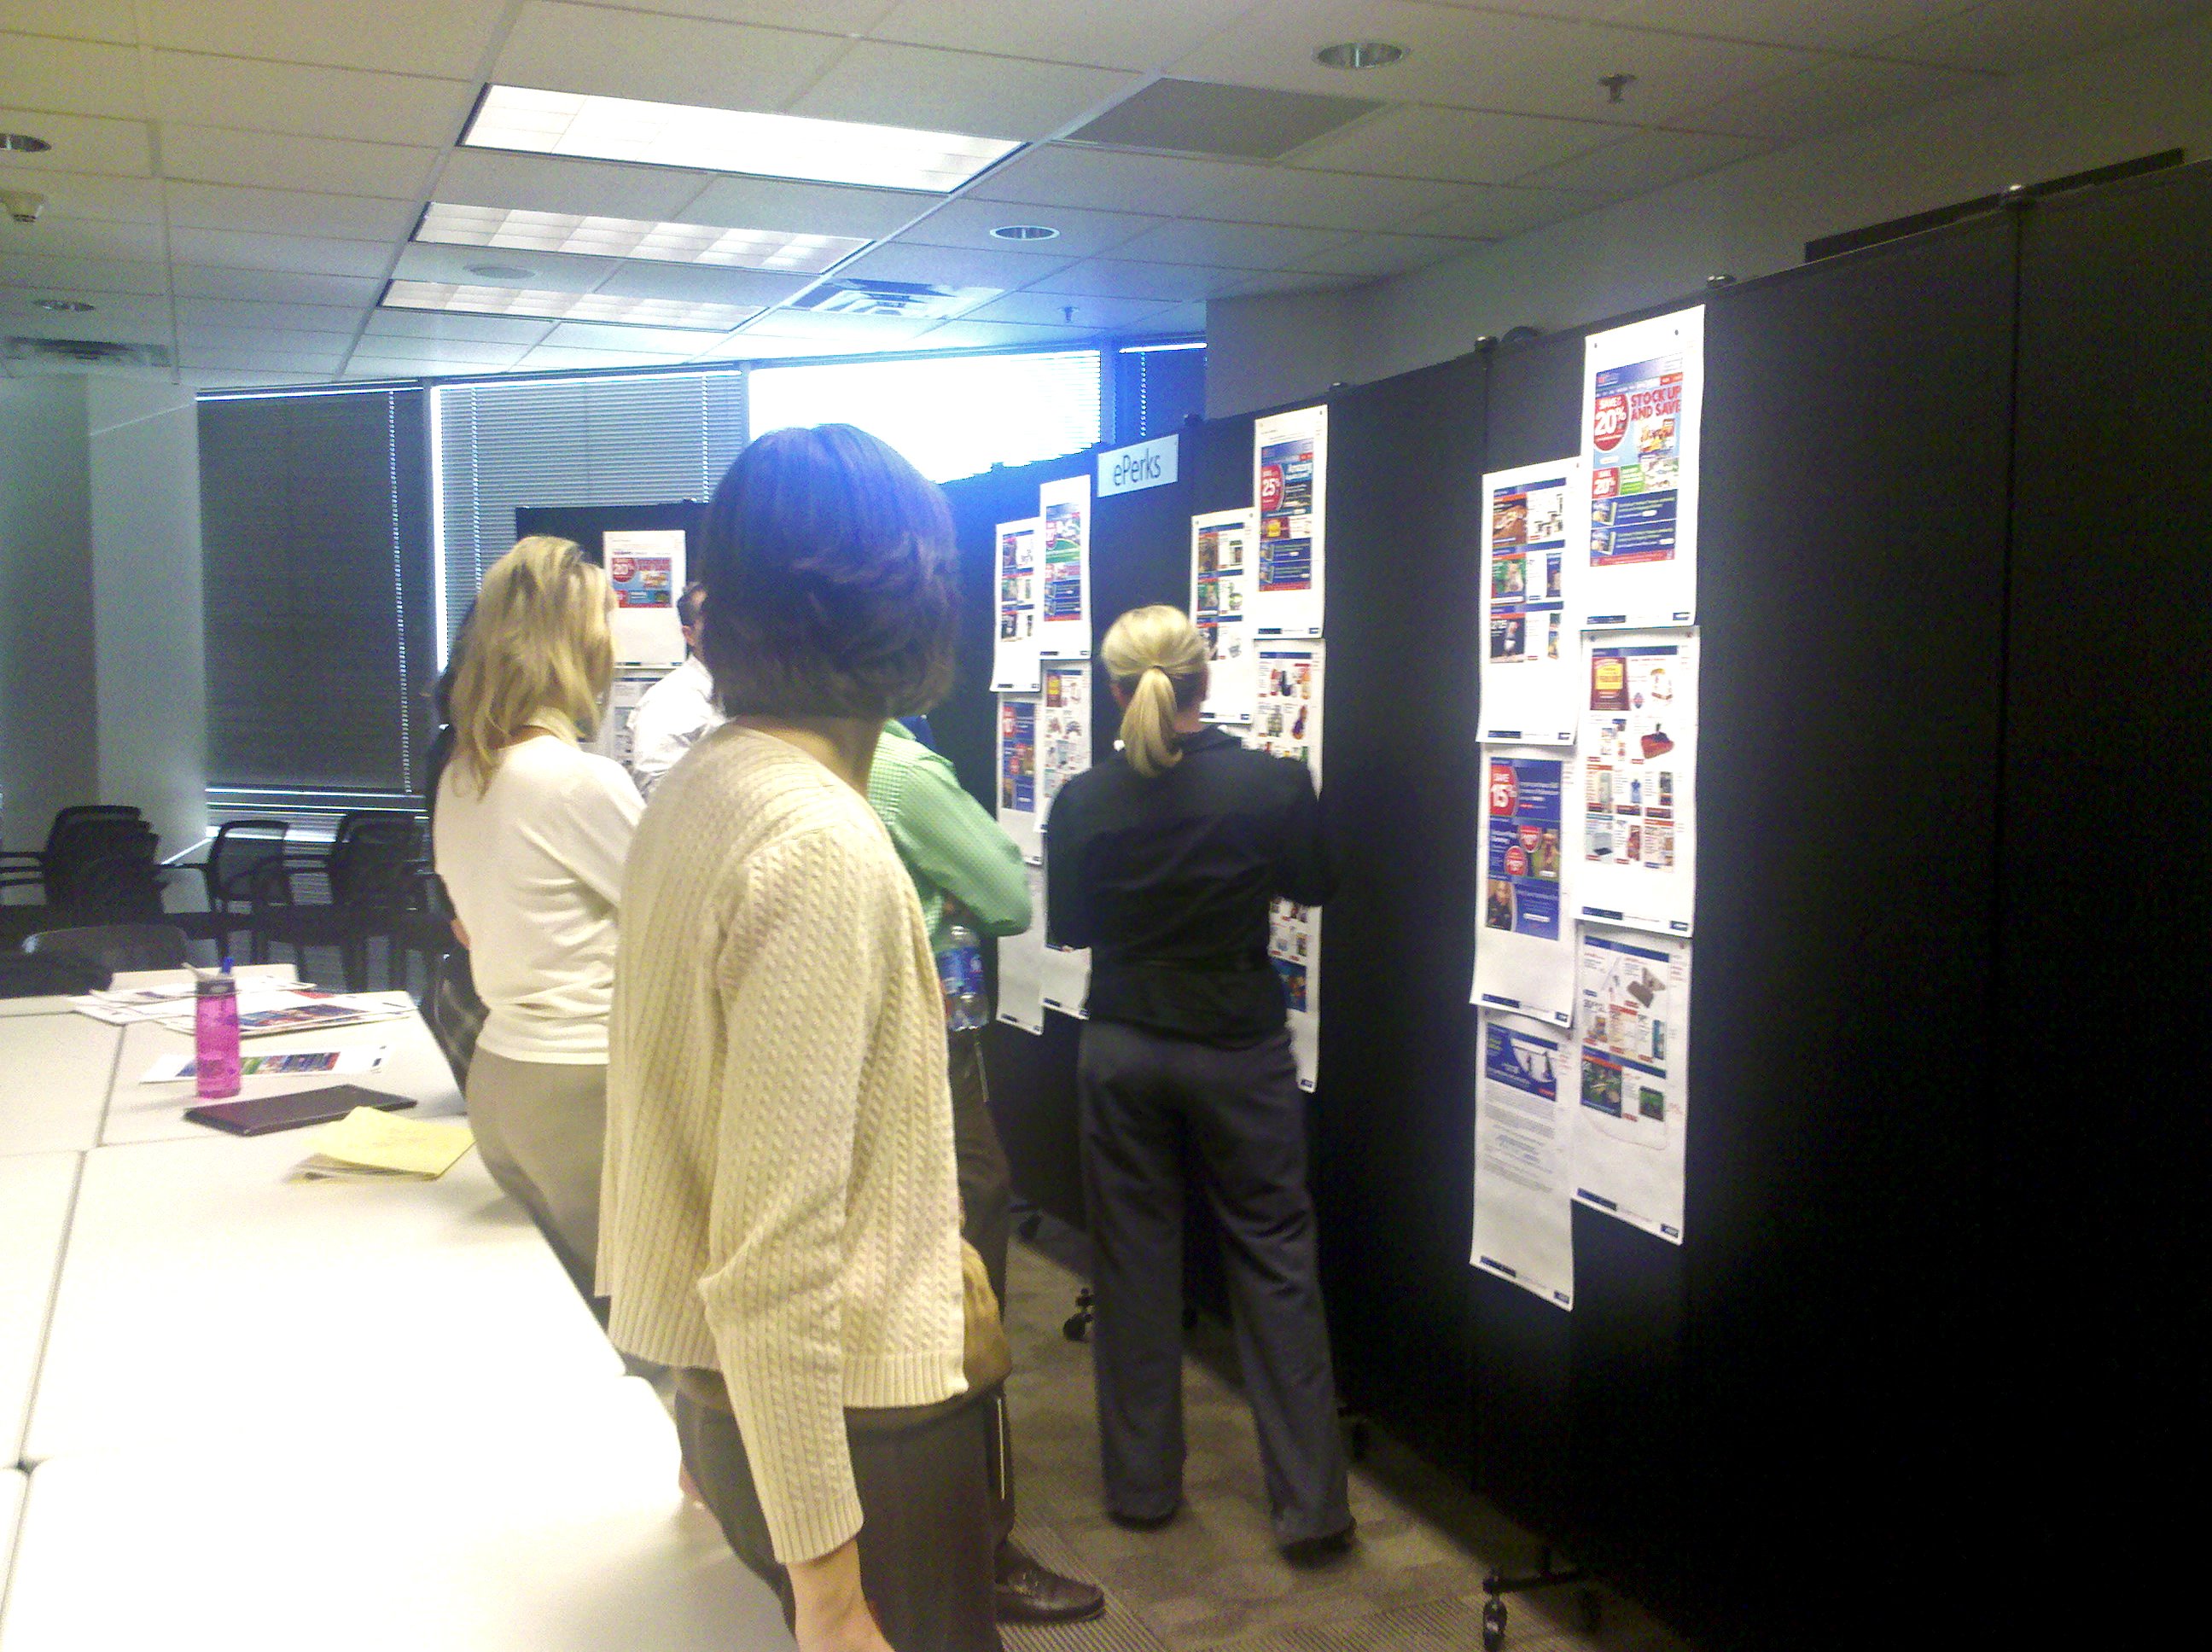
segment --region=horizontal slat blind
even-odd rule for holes
[[[199,405],[210,784],[220,787],[404,792],[413,787],[433,653],[424,392],[404,390],[204,400]]]
[[[517,507],[657,503],[707,498],[745,440],[745,381],[742,372],[717,372],[594,380],[586,378],[436,388],[438,464],[442,489],[444,616],[448,643],[457,633],[488,568],[513,545]]]

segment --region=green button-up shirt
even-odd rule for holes
[[[947,896],[968,911],[979,930],[996,937],[1021,933],[1033,920],[1026,872],[1020,853],[995,821],[960,784],[950,761],[922,744],[902,723],[886,723],[874,756],[867,791],[868,800],[882,819],[915,886],[930,932],[933,951],[945,948],[950,926],[945,910]]]

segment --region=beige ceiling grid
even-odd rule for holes
[[[1411,0],[0,0],[0,129],[46,139],[45,153],[0,155],[0,187],[47,197],[37,223],[0,222],[0,335],[157,346],[191,383],[266,383],[1036,343],[1199,332],[1207,301],[1244,294],[1341,288],[1393,275],[1737,161],[2100,46],[2205,9],[2207,0],[1545,0],[1522,4]],[[924,129],[1024,146],[950,196],[461,147],[458,141],[487,82],[572,93]],[[865,240],[834,276],[970,289],[947,316],[877,315],[788,307],[817,276],[639,258],[418,242],[410,237],[428,203]],[[392,308],[378,303],[389,280],[574,295],[574,320]],[[1407,48],[1400,62],[1352,73],[1316,61],[1319,47],[1369,39]],[[656,315],[712,316],[715,326],[611,325],[615,300],[653,301]],[[1011,245],[991,232],[1021,222],[1058,234]],[[1634,76],[1613,102],[1601,80]]]

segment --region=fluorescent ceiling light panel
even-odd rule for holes
[[[472,146],[817,181],[945,193],[952,191],[1022,145],[1016,142],[856,123],[550,91],[494,84],[489,88],[462,142]]]
[[[871,243],[862,237],[803,234],[611,217],[456,205],[433,202],[415,236],[418,241],[647,259],[811,275],[822,273]]]
[[[381,301],[387,307],[520,316],[659,327],[728,331],[759,313],[756,307],[397,279],[391,282]]]

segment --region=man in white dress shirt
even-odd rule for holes
[[[649,798],[655,785],[697,740],[726,720],[713,698],[712,677],[696,653],[703,586],[696,581],[686,587],[678,602],[678,615],[687,648],[684,663],[644,693],[632,715],[630,728],[632,748],[628,767],[641,794]]]

